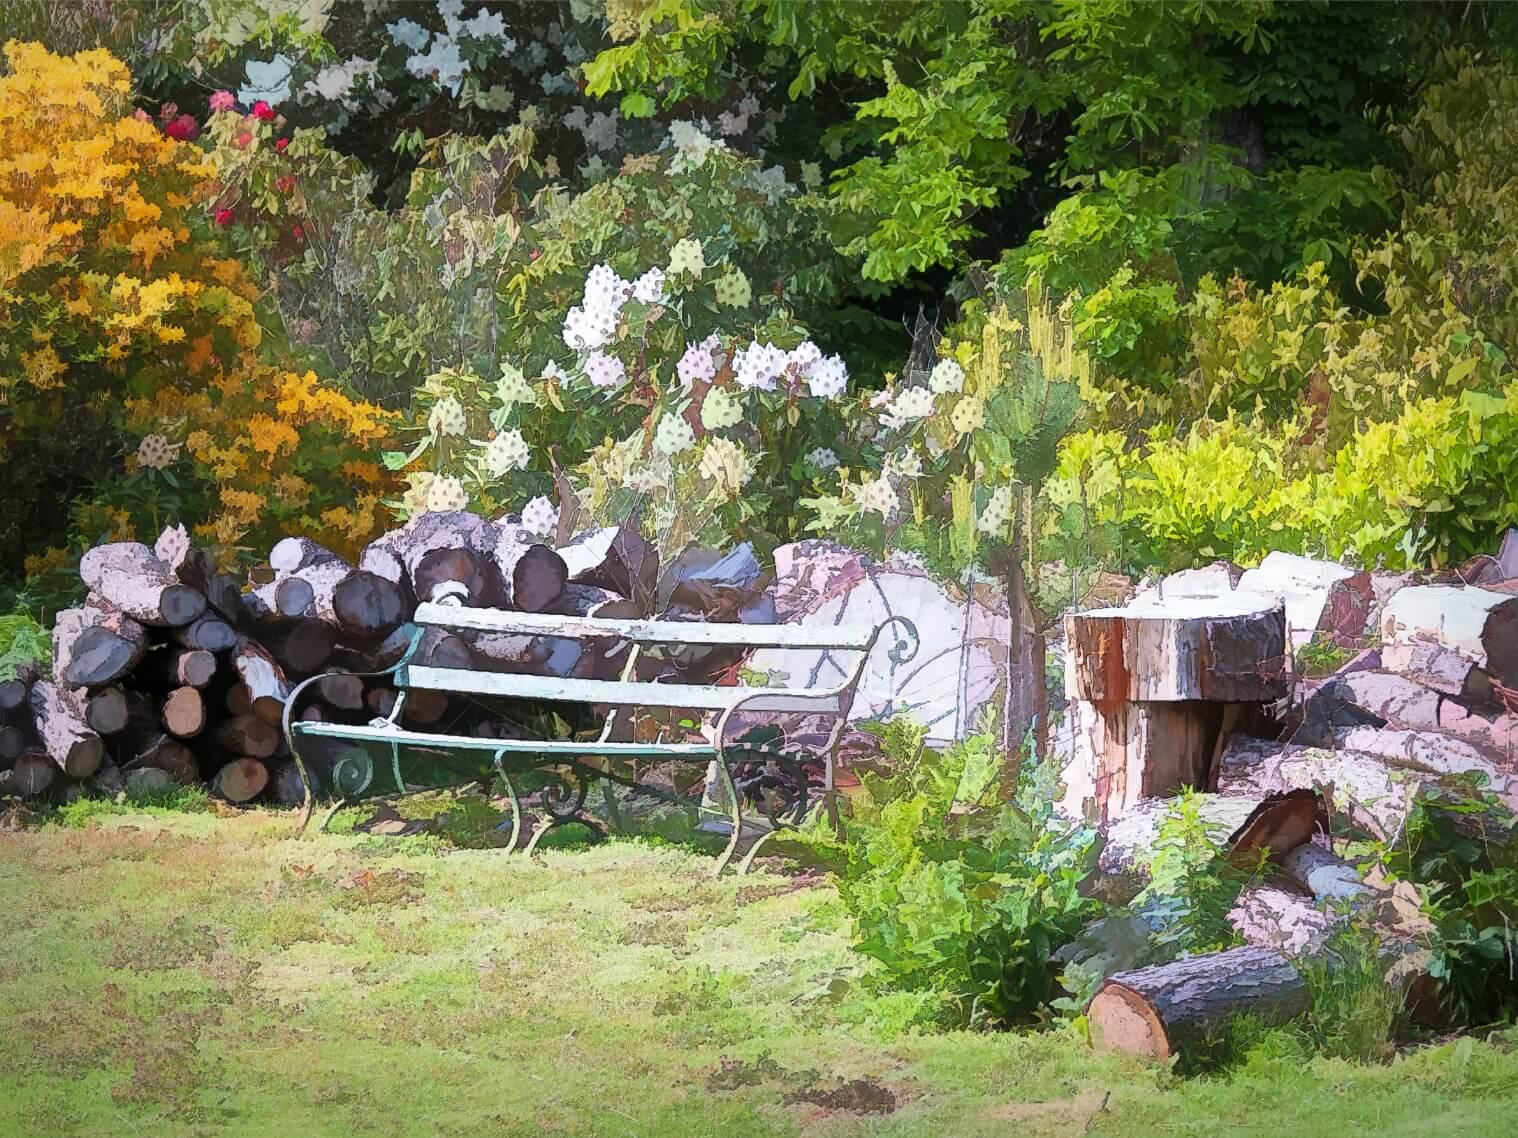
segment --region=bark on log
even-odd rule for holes
[[[89,781],[89,786],[94,792],[112,798],[126,791],[125,775],[115,763],[107,759]]]
[[[1384,644],[1431,642],[1469,659],[1494,679],[1509,687],[1518,686],[1518,597],[1485,589],[1430,585],[1404,587],[1391,598],[1383,612],[1381,629]]]
[[[337,554],[306,537],[287,537],[276,543],[269,553],[269,565],[279,573],[291,573],[328,562],[342,561]]]
[[[242,594],[238,579],[231,574],[219,571],[209,552],[193,546],[174,570],[175,577],[182,583],[203,593],[207,599],[209,611],[234,624],[242,618]]]
[[[1212,761],[1227,718],[1236,715],[1242,706],[1198,700],[1175,702],[1137,702],[1073,700],[1067,710],[1073,734],[1073,753],[1064,773],[1066,810],[1099,826],[1123,815],[1145,798],[1167,798],[1186,786],[1203,790],[1213,785]]]
[[[213,739],[222,750],[236,755],[263,759],[272,756],[278,751],[282,741],[279,728],[252,714],[241,714],[219,723],[213,730]]]
[[[416,598],[411,589],[410,579],[404,562],[404,530],[395,530],[378,537],[361,552],[358,563],[358,568],[396,584],[402,588],[408,610],[415,607]]]
[[[473,607],[498,605],[502,601],[500,575],[493,557],[497,536],[495,528],[482,517],[465,511],[427,512],[415,517],[403,531],[398,550],[401,554],[415,597],[421,601],[431,600],[437,586],[450,582],[462,583],[468,591],[468,604]]]
[[[145,631],[139,622],[121,613],[105,613],[93,608],[63,610],[58,613],[54,629],[54,682],[75,686],[98,686],[112,683],[126,676],[142,661],[147,645]]]
[[[244,757],[234,760],[221,767],[213,778],[212,791],[227,801],[236,804],[247,803],[263,792],[269,781],[269,773],[264,764],[253,758]]]
[[[234,657],[234,666],[248,692],[252,714],[277,727],[281,724],[284,705],[291,691],[282,669],[269,652],[256,642],[246,637],[240,637]]]
[[[30,690],[30,704],[37,733],[50,757],[67,776],[74,779],[86,779],[97,770],[104,756],[104,746],[101,739],[70,706],[58,688],[48,681],[38,681]]]
[[[1369,573],[1330,562],[1277,551],[1267,554],[1258,567],[1244,572],[1238,582],[1237,589],[1280,600],[1284,604],[1286,621],[1293,648],[1300,648],[1322,631],[1340,646],[1353,647],[1363,643],[1368,617],[1375,599]]]
[[[132,759],[122,766],[124,771],[133,772],[147,768],[155,768],[168,774],[173,781],[181,785],[192,785],[200,780],[199,767],[192,752],[182,743],[168,735],[158,735]]]
[[[435,627],[425,629],[415,662],[423,665],[441,668],[470,669],[475,666],[474,656],[467,642],[458,635]]]
[[[1396,729],[1447,734],[1474,746],[1494,761],[1508,766],[1518,755],[1518,716],[1470,708],[1406,676],[1380,671],[1367,670],[1332,677],[1319,686],[1303,705],[1301,730],[1294,736],[1306,744],[1331,745],[1337,732],[1359,725],[1390,726]]]
[[[545,544],[519,542],[504,533],[494,551],[493,558],[501,585],[503,602],[507,607],[524,612],[540,613],[552,611],[559,601],[568,579],[568,571],[561,556]]]
[[[149,795],[162,793],[176,785],[176,781],[170,773],[157,767],[139,767],[123,773],[127,791],[139,795]]]
[[[1316,844],[1306,843],[1287,853],[1280,861],[1288,876],[1298,885],[1319,901],[1339,905],[1356,902],[1371,895],[1373,891],[1366,885],[1360,872],[1347,861]]]
[[[1284,954],[1272,949],[1244,946],[1115,974],[1103,984],[1087,1009],[1094,1046],[1101,1051],[1137,1055],[1163,1060],[1206,1039],[1239,1013],[1247,1012],[1268,1026],[1284,1023],[1308,1010],[1310,998],[1306,983]]]
[[[1436,644],[1406,642],[1383,645],[1380,651],[1382,668],[1399,673],[1433,690],[1460,699],[1486,703],[1492,699],[1493,691],[1490,678],[1485,671],[1468,658]]]
[[[1311,789],[1257,797],[1204,794],[1196,796],[1198,812],[1218,850],[1240,865],[1251,865],[1262,849],[1273,862],[1310,841],[1316,832],[1326,831],[1328,819],[1320,797]],[[1107,827],[1098,861],[1098,874],[1087,888],[1091,894],[1112,905],[1127,905],[1149,883],[1148,865],[1157,846],[1162,827],[1178,805],[1171,799],[1150,799]]]
[[[172,734],[180,738],[192,738],[200,733],[206,725],[207,718],[205,705],[201,692],[192,686],[183,686],[172,691],[164,701],[161,716],[164,727]]]
[[[333,588],[331,603],[337,622],[346,637],[365,642],[382,639],[392,634],[408,616],[409,611],[405,594],[399,584],[373,572],[356,569],[342,578]]]
[[[1444,756],[1428,755],[1428,762],[1365,753],[1278,744],[1239,736],[1232,740],[1224,752],[1218,789],[1227,794],[1268,794],[1293,789],[1323,788],[1330,790],[1335,809],[1345,814],[1353,824],[1380,840],[1393,841],[1400,835],[1419,794],[1433,788],[1450,775],[1477,773],[1484,775],[1490,787],[1512,809],[1518,805],[1518,782],[1484,761],[1457,755]]]
[[[238,635],[233,626],[220,616],[208,614],[189,624],[172,630],[171,637],[175,643],[187,649],[206,651],[214,653],[230,651],[236,646]]]
[[[118,686],[112,685],[90,692],[84,702],[84,719],[90,729],[101,735],[115,734],[124,730],[129,724],[129,706],[124,690]]]
[[[1285,694],[1285,617],[1282,605],[1243,593],[1226,597],[1168,597],[1117,608],[1074,613],[1066,618],[1069,695],[1088,701],[1175,701],[1256,702],[1277,699]]]
[[[393,710],[397,696],[396,689],[381,686],[370,689],[366,695],[365,701],[367,706],[376,716],[388,718]]]
[[[96,547],[85,554],[80,562],[80,577],[91,589],[131,618],[146,624],[180,626],[190,623],[204,614],[207,603],[204,594],[176,581],[148,547],[137,542],[120,542]]]
[[[556,551],[566,566],[567,580],[572,583],[602,587],[634,603],[639,617],[652,611],[659,579],[659,558],[657,550],[631,526],[617,526],[594,530],[580,535]]]

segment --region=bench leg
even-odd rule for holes
[[[726,756],[719,755],[716,760],[718,776],[729,799],[730,815],[732,830],[730,838],[716,866],[714,876],[720,876],[733,857],[741,838],[742,824],[741,799]]]
[[[625,831],[612,781],[607,778],[602,778],[600,782],[602,789],[603,799],[606,809],[609,823],[616,833],[623,835]]]
[[[556,820],[550,815],[546,815],[537,823],[525,849],[525,855],[530,858],[534,855],[540,839],[551,829],[556,825]]]
[[[520,838],[522,814],[519,796],[511,779],[504,768],[504,753],[498,752],[495,758],[494,767],[503,784],[512,811],[510,843],[506,852],[509,855],[515,852]]]

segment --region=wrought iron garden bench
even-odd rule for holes
[[[499,776],[512,809],[510,850],[517,848],[522,817],[517,778],[536,772],[550,777],[541,796],[545,816],[525,847],[530,854],[548,828],[580,817],[590,781],[602,780],[611,825],[620,824],[612,783],[672,800],[684,800],[670,789],[640,781],[640,773],[659,763],[703,763],[714,775],[731,835],[715,870],[719,875],[734,856],[744,831],[744,804],[734,766],[758,764],[761,771],[788,765],[794,788],[800,770],[801,797],[780,811],[765,810],[770,829],[760,831],[738,870],[745,873],[762,843],[782,826],[799,823],[810,808],[802,759],[821,760],[823,768],[821,803],[831,817],[835,808],[835,759],[845,720],[872,650],[889,627],[897,630],[888,656],[897,665],[915,657],[919,635],[910,620],[894,615],[877,625],[773,625],[555,616],[464,606],[462,592],[443,587],[434,600],[417,607],[409,646],[397,664],[370,677],[390,676],[399,696],[389,714],[364,725],[304,721],[295,715],[303,691],[324,677],[311,677],[296,687],[286,703],[283,730],[307,790],[306,817],[310,815],[312,783],[299,745],[315,737],[354,744],[335,764],[327,780],[340,802],[365,796],[375,775],[373,751],[388,752],[394,788],[407,790],[400,757],[403,749],[476,756]],[[614,642],[625,647],[627,657],[618,680],[565,678],[413,664],[426,629]],[[852,655],[852,663],[838,664],[841,682],[821,687],[724,686],[636,680],[635,667],[640,654],[658,646],[797,649]],[[430,691],[479,699],[508,699],[546,705],[581,704],[608,709],[595,739],[501,739],[412,730],[400,725],[408,692]],[[781,717],[820,716],[829,727],[821,743],[790,753],[733,734],[750,714]],[[636,710],[702,714],[685,720],[681,734],[714,715],[709,731],[700,739],[640,741],[629,728]]]

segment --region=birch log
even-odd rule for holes
[[[282,723],[283,709],[290,690],[282,669],[266,649],[247,637],[240,637],[234,657],[234,666],[249,695],[252,713],[267,723],[277,726]]]
[[[83,555],[79,569],[81,578],[89,588],[127,615],[145,624],[176,626],[187,624],[204,614],[207,604],[204,594],[176,581],[148,547],[137,542],[122,542],[97,546]]]
[[[1384,644],[1431,642],[1466,658],[1505,686],[1518,687],[1518,597],[1481,588],[1431,585],[1405,587],[1393,595],[1383,611],[1381,628]]]
[[[73,779],[86,779],[97,770],[104,757],[104,745],[99,735],[88,727],[81,716],[71,707],[58,688],[49,681],[39,680],[30,689],[30,702],[36,731],[46,751],[64,774]]]

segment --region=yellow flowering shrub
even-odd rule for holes
[[[175,519],[203,522],[201,530],[225,546],[293,529],[352,545],[377,526],[378,484],[343,472],[368,458],[389,429],[384,412],[322,385],[314,376],[271,367],[256,304],[261,290],[242,265],[219,250],[207,210],[219,187],[201,149],[165,136],[156,123],[130,108],[131,78],[125,66],[104,50],[57,56],[39,45],[7,42],[0,77],[0,488],[8,507],[0,532],[0,556],[7,565],[51,544],[70,503],[95,486],[94,499],[73,511],[77,535],[87,542]]]

